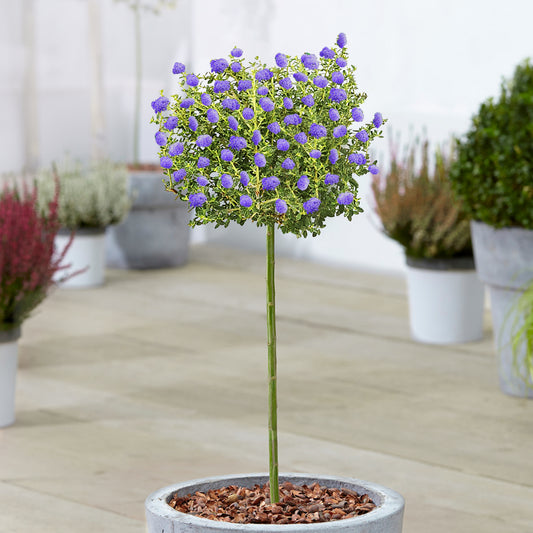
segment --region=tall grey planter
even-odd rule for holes
[[[401,533],[403,520],[404,501],[401,495],[389,489],[372,483],[348,478],[328,476],[311,476],[307,474],[290,474],[280,475],[280,483],[286,480],[299,485],[317,482],[322,486],[346,488],[361,493],[368,494],[378,507],[367,514],[354,518],[311,524],[279,525],[265,524],[240,524],[209,520],[176,511],[167,504],[175,492],[183,496],[199,491],[203,492],[231,485],[250,487],[268,482],[268,474],[249,474],[239,476],[207,478],[178,484],[161,489],[148,497],[145,503],[148,533],[177,533],[230,532],[261,533],[280,532],[288,533],[323,532],[340,533]]]
[[[496,353],[499,359],[499,378],[501,390],[508,395],[533,398],[533,383],[529,379],[529,386],[517,375],[513,363],[513,355],[511,345],[511,332],[513,319],[510,315],[514,303],[523,291],[524,287],[533,279],[533,231],[515,227],[497,229],[481,222],[473,221],[471,225],[473,245],[477,271],[481,280],[489,286]],[[518,370],[524,370],[525,346],[522,355],[520,353],[517,362]]]
[[[106,258],[108,266],[117,268],[134,269],[150,269],[176,267],[184,264],[188,261],[189,238],[190,233],[188,209],[186,203],[175,199],[173,195],[164,190],[161,172],[139,171],[130,173],[130,193],[132,197],[132,208],[126,219],[121,223],[108,229],[106,244]]]

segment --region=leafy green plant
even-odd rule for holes
[[[375,201],[375,210],[381,220],[384,233],[404,247],[407,257],[421,259],[442,259],[472,255],[469,221],[460,202],[454,198],[449,179],[449,172],[452,159],[451,155],[447,157],[438,149],[434,155],[434,167],[430,171],[429,143],[426,141],[421,144],[417,142],[411,147],[403,161],[399,160],[396,150],[392,149],[391,168],[384,177],[377,175],[373,177],[372,185]]]
[[[274,262],[276,229],[299,236],[318,235],[329,217],[342,215],[350,219],[361,210],[357,196],[358,184],[354,176],[378,172],[375,162],[370,164],[368,152],[371,141],[381,135],[382,117],[378,112],[366,125],[360,106],[367,96],[358,90],[355,78],[355,67],[349,66],[345,35],[340,33],[334,50],[324,46],[319,57],[309,52],[294,58],[278,52],[275,57],[276,66],[268,68],[257,59],[245,65],[242,50],[234,47],[228,60],[222,58],[211,60],[211,72],[200,75],[188,73],[184,64],[175,62],[172,72],[178,76],[180,90],[169,98],[161,94],[152,104],[158,129],[155,135],[167,190],[189,204],[193,211],[191,225],[211,224],[226,226],[232,221],[242,225],[248,220],[266,228],[267,284],[267,323],[269,390],[269,468],[271,502],[279,501],[277,428],[276,328]]]
[[[128,194],[128,173],[125,166],[106,160],[100,160],[85,167],[80,162],[67,159],[58,165],[57,169],[60,185],[58,217],[61,227],[73,230],[84,228],[104,228],[110,225],[118,223],[128,214],[131,204]],[[39,191],[39,203],[43,208],[50,202],[55,190],[55,173],[51,168],[41,172],[38,177]]]
[[[452,167],[450,175],[455,192],[464,202],[466,209],[473,219],[481,221],[494,227],[517,226],[533,230],[533,122],[533,66],[527,60],[517,66],[511,80],[502,82],[500,98],[496,100],[491,97],[481,105],[477,114],[473,117],[471,127],[463,139],[457,140],[457,159]]]

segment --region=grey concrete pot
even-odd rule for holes
[[[108,266],[116,268],[135,269],[150,269],[175,267],[185,264],[188,259],[190,229],[188,225],[189,217],[187,204],[174,198],[172,194],[164,190],[162,173],[158,171],[139,171],[130,173],[130,193],[132,197],[132,207],[126,219],[119,224],[108,229],[106,244],[106,257]]]
[[[347,532],[358,533],[401,533],[404,508],[404,500],[398,493],[373,483],[347,478],[328,476],[313,476],[306,474],[291,474],[280,475],[280,482],[290,481],[295,484],[311,484],[316,482],[328,487],[340,487],[368,494],[378,507],[372,511],[359,517],[316,524],[274,525],[250,524],[239,524],[215,521],[197,517],[176,511],[167,504],[171,496],[176,492],[181,495],[233,485],[251,487],[256,484],[265,484],[268,480],[268,474],[253,474],[201,479],[173,485],[157,491],[148,497],[145,503],[148,533],[164,533],[239,532],[257,533],[268,532],[301,533],[305,532],[316,533],[328,532],[335,533]]]
[[[498,229],[474,220],[471,224],[473,245],[477,271],[480,278],[489,288],[496,351],[499,359],[499,378],[501,390],[508,395],[533,398],[533,383],[526,384],[517,374],[513,366],[513,356],[511,346],[511,332],[512,320],[510,316],[513,304],[523,291],[524,287],[533,279],[533,231],[515,227]],[[522,368],[524,357],[518,357],[518,369]]]
[[[16,378],[18,362],[18,342],[21,332],[21,328],[17,327],[4,331],[0,331],[0,428],[8,426],[14,423],[15,419],[15,400]]]

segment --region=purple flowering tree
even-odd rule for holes
[[[257,60],[245,64],[242,50],[234,47],[228,58],[212,59],[210,72],[200,75],[188,73],[182,63],[174,63],[173,73],[177,75],[180,91],[169,98],[162,94],[151,103],[155,116],[152,120],[158,127],[155,139],[159,146],[160,165],[164,169],[166,189],[188,203],[193,211],[191,226],[209,223],[225,227],[233,220],[242,226],[248,219],[266,228],[267,252],[267,316],[269,395],[269,453],[271,503],[279,500],[277,434],[276,335],[274,266],[275,228],[299,236],[318,235],[329,217],[342,215],[350,219],[362,211],[359,204],[357,176],[378,172],[375,161],[370,161],[369,148],[373,139],[381,136],[382,116],[378,112],[366,124],[361,106],[367,95],[359,91],[355,79],[355,66],[349,65],[345,34],[340,33],[334,48],[323,47],[318,56],[307,52],[300,57],[291,57],[279,52],[275,57],[275,66],[268,67]]]

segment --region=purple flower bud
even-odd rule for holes
[[[295,168],[295,162],[290,158],[286,158],[282,163],[281,167],[287,170],[291,170]]]
[[[314,123],[310,125],[309,134],[313,137],[318,139],[319,138],[326,137],[327,133],[327,129],[324,126]]]
[[[186,98],[180,103],[180,107],[186,109],[192,106],[195,102],[193,98]]]
[[[207,106],[211,105],[212,101],[211,96],[207,93],[202,93],[201,97],[200,98],[202,104],[206,106]]]
[[[227,80],[216,80],[213,85],[213,89],[215,93],[221,93],[225,92],[229,90],[231,85],[229,81]]]
[[[292,109],[294,105],[292,99],[289,97],[284,97],[283,102],[284,107],[288,110],[290,110]]]
[[[202,148],[209,147],[213,141],[212,137],[209,135],[201,135],[197,138],[196,142],[197,146],[201,147]]]
[[[293,86],[291,79],[289,77],[285,77],[287,78],[284,78],[279,81],[279,85],[283,88],[287,90],[291,89]]]
[[[335,57],[335,55],[334,51],[327,47],[325,47],[321,50],[320,55],[320,56],[329,59],[331,59]]]
[[[240,92],[248,90],[252,88],[252,82],[249,80],[239,80],[237,87],[237,90]]]
[[[209,158],[201,156],[198,160],[197,165],[198,168],[205,168],[209,166],[210,165],[210,161]]]
[[[253,134],[252,135],[252,141],[255,146],[256,146],[261,142],[262,138],[261,134],[259,130],[254,130]]]
[[[231,56],[236,57],[241,57],[243,53],[242,49],[236,47],[230,52]]]
[[[162,96],[151,102],[151,106],[154,111],[154,112],[159,113],[166,110],[170,102],[168,98]]]
[[[167,143],[167,139],[166,135],[162,132],[158,131],[155,135],[155,138],[157,145],[162,146],[166,145]]]
[[[314,159],[317,159],[321,157],[321,152],[319,151],[320,150],[314,149],[310,151],[310,157]]]
[[[194,193],[189,196],[189,203],[190,207],[194,207],[194,208],[202,206],[207,200],[207,198],[205,194],[201,193]]]
[[[164,124],[164,127],[168,130],[172,130],[177,127],[178,121],[178,117],[172,116],[168,118]]]
[[[254,161],[256,166],[262,168],[266,166],[266,160],[265,156],[261,153],[255,153],[254,156]]]
[[[325,184],[328,185],[334,184],[338,183],[339,179],[339,176],[334,174],[328,173],[325,178],[324,181]]]
[[[267,128],[271,133],[275,134],[275,135],[280,133],[281,129],[281,128],[278,122],[273,122],[268,125]]]
[[[373,165],[369,165],[368,170],[371,174],[375,175],[379,173],[379,170],[377,166]]]
[[[231,116],[229,116],[228,119],[228,124],[230,128],[234,131],[237,131],[238,129],[238,122],[235,117]]]
[[[354,121],[359,122],[363,121],[364,117],[363,111],[359,108],[353,108],[351,111],[352,117]]]
[[[339,138],[344,136],[347,132],[347,130],[346,126],[342,125],[338,125],[340,126],[335,127],[333,131],[333,135],[335,138]]]
[[[342,57],[338,57],[336,60],[336,64],[341,68],[343,68],[347,65],[347,61],[343,58]]]
[[[281,151],[285,151],[289,150],[290,146],[289,142],[286,139],[282,138],[277,140],[277,149]]]
[[[332,82],[337,84],[340,85],[344,82],[344,76],[340,71],[336,71],[332,73]]]
[[[169,157],[161,157],[160,160],[160,166],[163,168],[169,169],[172,168],[173,164],[172,159]]]
[[[232,72],[236,73],[241,71],[242,69],[242,65],[238,62],[232,62],[230,66],[232,71]]]
[[[313,96],[311,95],[306,95],[301,98],[302,103],[307,106],[310,107],[312,107],[313,106],[315,102]]]
[[[360,141],[364,143],[366,143],[369,139],[368,133],[364,130],[361,130],[355,134],[355,137]]]
[[[218,114],[217,110],[213,109],[208,109],[207,114],[207,118],[210,123],[214,123],[218,122],[219,118],[219,114]]]
[[[198,122],[196,118],[191,116],[188,121],[189,127],[192,131],[196,131],[198,128]]]
[[[337,110],[333,108],[330,108],[328,113],[331,121],[335,121],[339,120],[340,116]]]
[[[273,73],[267,68],[266,68],[256,72],[255,77],[256,81],[266,81],[270,80],[273,76]]]
[[[307,141],[307,135],[303,132],[301,132],[294,135],[294,139],[299,143],[301,144],[305,144]]]
[[[240,104],[238,100],[231,98],[227,98],[223,100],[221,104],[223,108],[234,111],[239,109],[240,108]]]
[[[333,165],[338,161],[339,157],[339,155],[337,149],[331,149],[330,151],[329,160],[332,165]]]
[[[268,112],[273,111],[275,106],[271,99],[267,97],[264,97],[259,99],[259,104],[263,111]]]
[[[353,153],[348,156],[348,159],[349,163],[360,165],[364,165],[366,163],[366,159],[364,155],[360,153]]]
[[[303,207],[305,211],[309,214],[311,214],[315,213],[319,209],[321,202],[318,198],[314,197],[303,203]]]
[[[190,87],[194,87],[198,86],[199,82],[199,80],[197,76],[193,74],[189,74],[186,78],[186,82]]]
[[[337,44],[340,48],[344,48],[345,47],[347,43],[347,39],[345,33],[340,33],[338,36],[337,40]]]
[[[328,84],[329,83],[327,79],[323,76],[320,75],[313,78],[313,82],[317,87],[321,88],[325,88]]]
[[[273,190],[280,184],[280,180],[277,177],[273,176],[269,176],[271,177],[266,177],[262,179],[262,188],[265,190]]]
[[[179,62],[175,62],[172,70],[173,74],[179,74],[184,72],[185,70],[185,65]]]
[[[246,120],[250,120],[254,118],[255,114],[252,108],[246,107],[248,108],[243,109],[242,114],[243,118]]]
[[[172,174],[174,182],[178,182],[182,180],[186,177],[187,173],[185,169],[182,168],[172,173],[174,174]]]
[[[298,179],[297,184],[297,188],[302,191],[306,190],[308,188],[309,184],[309,178],[305,175],[303,175]]]
[[[301,57],[301,61],[304,67],[311,70],[314,70],[319,68],[319,62],[317,57],[313,54],[305,53],[307,54],[302,55]]]
[[[204,186],[208,185],[208,180],[206,177],[202,176],[198,176],[196,179],[196,183],[197,182],[199,186]]]
[[[293,78],[298,82],[306,82],[308,79],[307,75],[305,73],[299,72],[297,72],[293,74]]]
[[[279,53],[275,55],[275,61],[278,67],[283,68],[287,67],[288,63],[287,57],[285,54]]]
[[[258,88],[256,92],[257,92],[258,95],[262,96],[266,96],[268,93],[269,92],[267,87],[266,86],[262,86]]]
[[[374,114],[373,123],[376,128],[378,128],[382,125],[383,121],[383,118],[381,113],[378,112]]]
[[[252,206],[253,202],[250,196],[246,195],[241,195],[240,198],[239,202],[242,207],[248,208]]]
[[[184,145],[182,142],[178,142],[173,144],[169,147],[169,155],[172,156],[178,156],[182,154],[184,150]]]
[[[243,137],[235,136],[231,136],[230,139],[229,143],[229,147],[233,150],[238,151],[247,147],[247,142]]]
[[[330,90],[329,99],[332,101],[336,102],[340,102],[346,100],[347,96],[346,92],[342,89],[338,88],[331,88]]]
[[[286,213],[287,209],[287,205],[285,201],[281,199],[277,199],[275,203],[275,209],[278,214],[282,214]]]
[[[288,114],[284,119],[284,123],[287,125],[300,125],[302,122],[302,118],[297,114]]]
[[[234,156],[234,154],[228,149],[223,149],[221,152],[221,159],[224,161],[229,162],[233,160]]]
[[[241,171],[240,174],[240,182],[243,186],[247,186],[249,183],[250,179],[248,173],[245,171]]]
[[[349,192],[345,192],[338,195],[337,202],[340,205],[348,205],[352,203],[354,199],[354,195]]]
[[[217,73],[221,73],[228,67],[228,63],[226,59],[222,58],[219,59],[211,60],[210,65],[211,67],[211,71]]]
[[[223,187],[227,189],[232,187],[233,185],[233,181],[232,177],[228,174],[222,174],[220,181],[220,182],[222,186]]]

